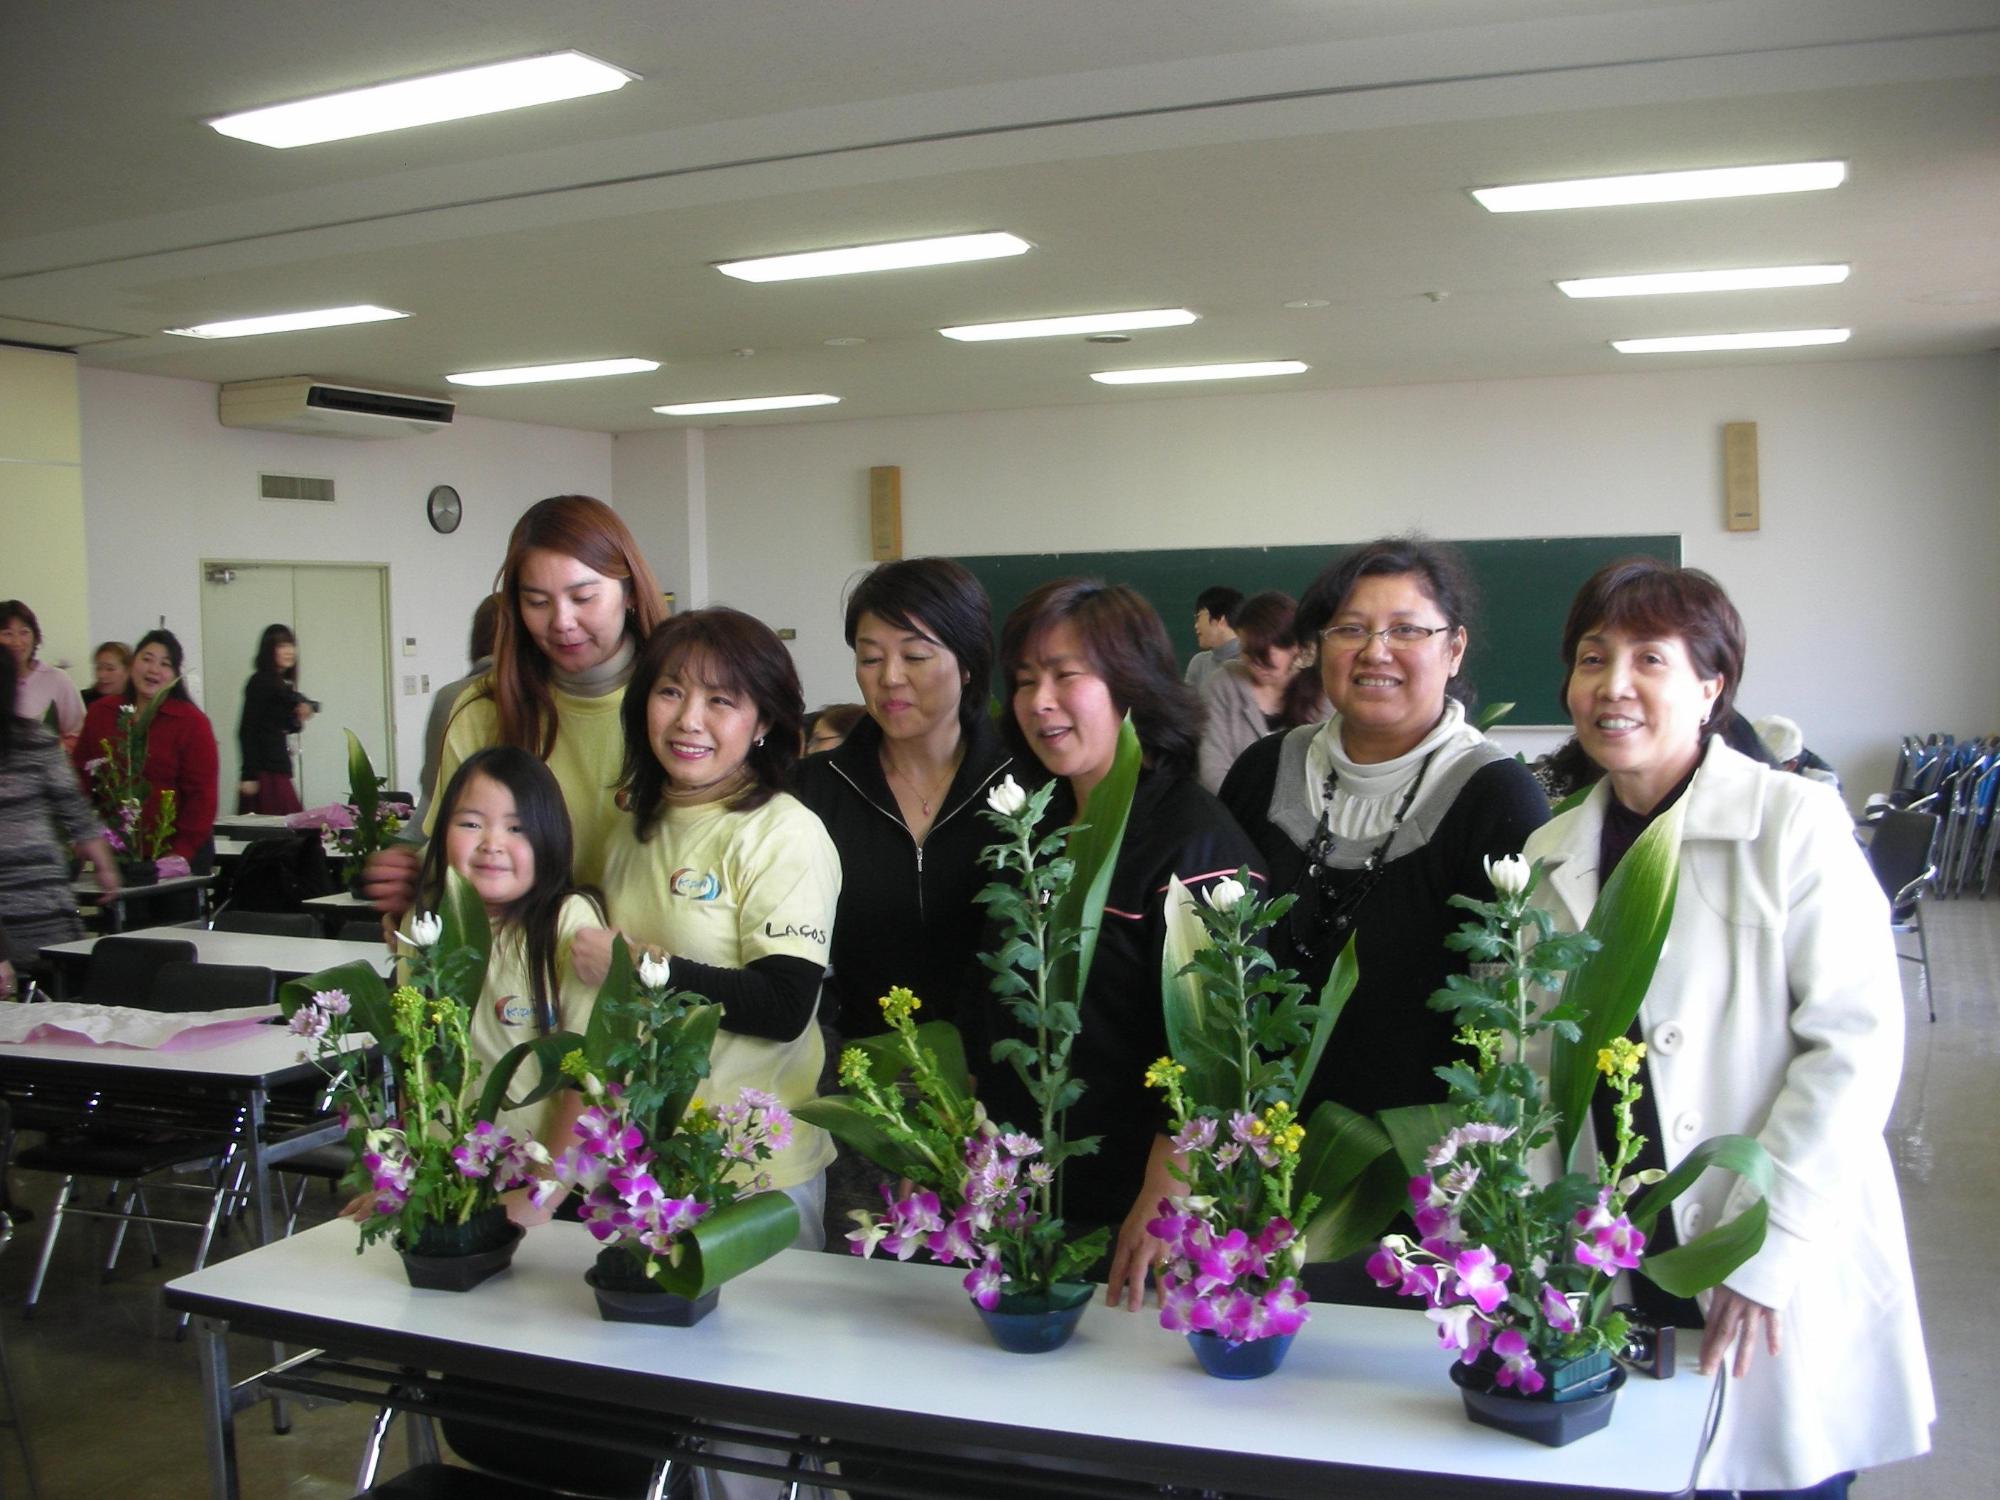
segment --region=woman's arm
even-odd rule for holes
[[[163,725],[171,725],[174,748],[173,774],[160,778],[177,793],[175,829],[169,844],[169,852],[192,862],[212,832],[217,813],[219,761],[214,733],[207,716],[191,704],[182,704],[183,713],[155,718],[152,733],[158,734]]]
[[[1148,1232],[1147,1225],[1159,1214],[1161,1200],[1184,1193],[1185,1183],[1173,1174],[1176,1167],[1185,1171],[1185,1162],[1175,1154],[1168,1136],[1157,1134],[1151,1146],[1142,1187],[1119,1228],[1113,1248],[1108,1277],[1107,1305],[1137,1311],[1142,1305],[1148,1272],[1164,1262],[1168,1247]]]

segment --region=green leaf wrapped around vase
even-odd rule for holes
[[[465,881],[450,874],[438,913],[413,913],[401,935],[403,976],[393,991],[367,963],[356,962],[286,983],[279,1002],[293,1032],[315,1043],[315,1060],[332,1081],[334,1099],[348,1121],[356,1163],[346,1182],[359,1194],[349,1211],[359,1215],[362,1244],[393,1234],[415,1284],[462,1290],[500,1269],[510,1257],[521,1232],[508,1222],[498,1196],[517,1187],[532,1186],[545,1200],[555,1189],[534,1170],[548,1161],[546,1151],[493,1122],[500,1108],[534,1102],[503,1097],[519,1062],[547,1043],[522,1045],[503,1058],[481,1087],[481,1065],[470,1049],[468,997],[479,997],[492,941],[483,905]],[[375,1067],[361,1038],[372,1038],[385,1066]]]
[[[1015,1070],[1039,1112],[1030,1129],[989,1120],[966,1090],[967,1071],[958,1034],[945,1023],[916,1024],[921,999],[900,988],[881,1000],[889,1032],[846,1049],[839,1068],[845,1094],[803,1105],[799,1114],[910,1184],[882,1215],[856,1210],[859,1228],[848,1236],[857,1253],[909,1257],[922,1249],[941,1262],[969,1266],[964,1284],[997,1343],[1013,1352],[1042,1352],[1066,1342],[1092,1292],[1077,1276],[1102,1257],[1109,1237],[1105,1228],[1071,1240],[1059,1212],[1062,1163],[1096,1148],[1096,1138],[1068,1141],[1061,1131],[1062,1114],[1085,1089],[1067,1070],[1110,880],[1122,843],[1142,757],[1130,720],[1124,724],[1110,770],[1089,797],[1089,822],[1042,833],[1054,783],[1029,793],[1008,777],[990,791],[983,814],[1002,834],[980,857],[1000,877],[978,894],[1002,934],[995,950],[981,955],[998,998],[1025,1034],[994,1044],[992,1061]]]
[[[575,1124],[577,1144],[553,1161],[554,1177],[580,1197],[581,1217],[603,1248],[589,1278],[606,1319],[688,1325],[712,1310],[722,1284],[788,1247],[799,1235],[798,1209],[784,1193],[772,1191],[761,1166],[790,1142],[791,1116],[773,1095],[746,1087],[730,1101],[695,1104],[721,1018],[721,1008],[670,986],[670,964],[647,957],[635,970],[623,937],[614,940],[610,967],[584,1038],[561,1060],[561,1070],[589,1100]]]
[[[1420,1241],[1386,1236],[1368,1268],[1379,1284],[1425,1300],[1443,1346],[1459,1355],[1453,1372],[1472,1418],[1551,1445],[1570,1441],[1609,1422],[1611,1399],[1623,1377],[1611,1358],[1625,1344],[1626,1321],[1610,1304],[1618,1273],[1638,1272],[1680,1296],[1716,1285],[1762,1246],[1766,1209],[1761,1197],[1740,1217],[1670,1252],[1647,1257],[1645,1245],[1659,1211],[1710,1166],[1734,1170],[1762,1192],[1769,1184],[1771,1165],[1758,1143],[1740,1136],[1702,1142],[1672,1173],[1631,1170],[1643,1143],[1632,1122],[1645,1046],[1625,1037],[1652,980],[1673,908],[1682,820],[1678,807],[1647,828],[1606,883],[1583,933],[1563,933],[1531,899],[1544,873],[1515,855],[1488,864],[1495,899],[1451,898],[1475,917],[1447,941],[1476,962],[1472,976],[1454,976],[1430,1004],[1455,1013],[1470,1060],[1438,1069],[1451,1103],[1385,1113],[1383,1121],[1412,1175],[1408,1190]],[[1539,1182],[1530,1162],[1546,1146],[1568,1165],[1595,1087],[1610,1088],[1613,1136],[1592,1161]],[[1531,1054],[1538,1046],[1550,1050],[1546,1098]]]

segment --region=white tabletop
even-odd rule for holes
[[[289,827],[287,814],[234,814],[217,816],[212,829],[218,834],[246,829],[283,829]]]
[[[166,878],[148,882],[123,885],[111,897],[106,897],[94,879],[82,878],[71,883],[72,892],[81,900],[102,904],[144,900],[154,895],[207,886],[217,877],[211,872]]]
[[[196,927],[168,926],[135,930],[122,936],[192,941],[200,962],[268,967],[281,976],[303,976],[358,960],[368,963],[382,973],[391,957],[381,943],[299,938],[212,930]],[[99,939],[95,937],[44,946],[43,953],[71,957],[86,958]]]
[[[349,891],[339,891],[326,895],[304,898],[301,903],[303,907],[318,911],[336,912],[361,911],[373,912],[376,908],[371,900]]]
[[[213,1046],[181,1050],[47,1041],[0,1043],[0,1062],[73,1063],[251,1081],[267,1078],[310,1062],[309,1043],[280,1025],[266,1025],[257,1034],[226,1041]]]
[[[467,1295],[411,1289],[393,1251],[382,1244],[357,1257],[353,1226],[335,1222],[172,1282],[167,1305],[240,1321],[244,1332],[268,1332],[256,1311],[370,1332],[442,1347],[491,1351],[484,1377],[505,1382],[504,1355],[573,1364],[600,1376],[658,1377],[662,1409],[673,1409],[673,1391],[743,1392],[1021,1430],[1022,1452],[1048,1451],[1048,1435],[1109,1439],[1198,1452],[1653,1493],[1677,1493],[1689,1483],[1711,1387],[1686,1361],[1675,1379],[1629,1378],[1607,1430],[1557,1450],[1470,1425],[1430,1325],[1416,1312],[1319,1305],[1275,1376],[1238,1384],[1201,1374],[1183,1337],[1162,1330],[1152,1309],[1134,1316],[1093,1305],[1066,1348],[1040,1357],[1006,1354],[990,1343],[952,1270],[789,1250],[724,1287],[719,1309],[691,1330],[604,1323],[582,1278],[596,1248],[582,1226],[554,1223],[530,1231],[510,1269]],[[339,1327],[313,1327],[312,1341],[339,1349]],[[350,1352],[373,1353],[361,1335]]]

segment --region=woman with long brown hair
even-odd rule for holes
[[[502,599],[491,670],[461,694],[444,738],[437,784],[447,783],[462,760],[489,744],[520,747],[546,763],[561,787],[575,837],[575,882],[600,884],[607,841],[623,816],[613,799],[625,753],[619,713],[638,647],[664,616],[660,590],[630,531],[611,507],[591,497],[565,494],[539,501],[514,526],[494,590]],[[413,897],[417,864],[413,849],[379,852],[369,863],[365,892],[386,911],[404,911]]]

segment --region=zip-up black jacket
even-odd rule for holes
[[[1104,916],[1082,1003],[1083,1028],[1071,1053],[1071,1075],[1087,1084],[1085,1095],[1067,1112],[1067,1138],[1102,1137],[1096,1154],[1071,1158],[1064,1166],[1064,1220],[1074,1231],[1121,1223],[1139,1194],[1154,1137],[1169,1129],[1164,1098],[1144,1083],[1145,1070],[1167,1050],[1160,985],[1169,878],[1177,876],[1196,893],[1247,866],[1260,883],[1264,860],[1227,810],[1190,775],[1146,769],[1137,783],[1123,843],[1109,885]],[[979,1093],[992,1119],[1038,1135],[1039,1111],[1011,1066],[991,1061],[991,1042],[1003,1036],[1028,1036],[990,992],[967,1004],[960,1022]],[[1065,784],[1051,800],[1046,827],[1075,822],[1074,798]],[[978,995],[991,975],[981,966],[974,982]],[[988,932],[983,947],[998,947],[998,926]]]
[[[821,818],[841,858],[842,882],[832,938],[825,1012],[845,1039],[884,1031],[878,1001],[893,984],[908,987],[924,1002],[919,1020],[953,1019],[967,968],[975,963],[984,914],[973,898],[991,876],[977,865],[977,854],[998,834],[981,814],[987,792],[1014,762],[993,726],[982,716],[967,739],[965,756],[922,846],[912,837],[880,766],[881,729],[865,716],[838,749],[803,759],[797,771],[797,796]]]

